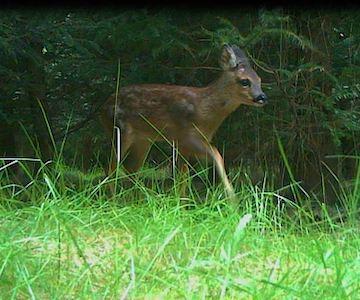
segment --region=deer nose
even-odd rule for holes
[[[267,96],[265,96],[267,95],[263,93],[261,94],[255,98],[255,102],[262,104],[266,103],[268,100]]]

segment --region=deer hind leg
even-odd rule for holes
[[[142,166],[147,155],[151,145],[150,141],[146,140],[134,140],[132,135],[121,135],[122,140],[121,155],[121,162],[126,171],[129,175],[130,181],[125,181],[125,186],[127,186],[135,179],[133,176],[136,171]],[[116,194],[115,186],[116,182],[110,186],[112,194]],[[111,167],[115,170],[117,166],[118,162],[114,159],[113,158],[113,162],[114,166]]]
[[[150,141],[144,140],[135,140],[130,147],[122,164],[125,170],[128,175],[126,179],[124,180],[123,185],[125,188],[129,188],[133,186],[137,182],[139,174],[135,173],[140,169],[144,162],[147,156],[149,149],[151,145]]]
[[[115,173],[119,164],[124,158],[126,153],[132,144],[133,142],[133,136],[131,130],[121,129],[119,127],[120,133],[120,139],[118,138],[118,134],[115,128],[115,134],[110,135],[112,139],[111,148],[111,153],[110,162],[107,174],[110,176]],[[111,182],[108,187],[112,195],[116,195],[116,188],[117,178],[115,181]],[[120,157],[118,157],[119,153],[116,152],[120,147]]]
[[[128,154],[124,162],[124,166],[128,173],[132,174],[139,170],[139,169],[143,164],[146,158],[150,148],[151,144],[150,140],[144,139],[140,139],[142,140],[138,140],[134,141],[128,151]]]
[[[132,128],[127,127],[122,129],[116,129],[115,127],[115,133],[113,136],[113,145],[112,149],[113,149],[111,157],[111,160],[108,173],[111,174],[116,170],[119,163],[124,160],[126,154],[133,143],[134,142],[133,133],[131,129]],[[118,134],[118,130],[120,130],[120,137]],[[119,148],[120,150],[120,158],[119,155],[118,150]]]

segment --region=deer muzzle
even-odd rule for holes
[[[257,97],[253,99],[254,102],[258,104],[266,104],[268,101],[268,96],[267,98],[266,94],[262,93],[261,94],[257,96]]]

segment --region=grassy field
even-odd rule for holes
[[[180,199],[176,184],[166,190],[160,181],[151,180],[145,184],[141,181],[128,188],[119,188],[113,198],[106,195],[106,181],[94,184],[90,175],[72,174],[80,178],[75,186],[67,179],[69,171],[56,164],[54,173],[45,166],[26,188],[21,188],[7,182],[6,169],[1,169],[0,210],[0,299],[360,299],[360,242],[358,214],[358,192],[356,187],[343,196],[347,204],[338,209],[318,205],[316,209],[305,202],[298,206],[280,195],[265,184],[257,186],[245,182],[236,186],[239,208],[236,212],[227,205],[226,196],[221,186],[204,189],[202,193],[197,193],[193,187],[188,199]],[[160,173],[149,170],[147,175],[156,174]]]

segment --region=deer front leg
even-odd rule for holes
[[[177,184],[175,184],[179,181],[180,185],[178,189],[176,189],[181,199],[182,198],[186,197],[186,190],[189,184],[189,173],[188,160],[180,150],[181,150],[178,145],[177,141],[173,141],[173,145],[172,166],[171,171],[172,169],[172,174],[174,182],[174,187],[177,188]],[[179,177],[177,177],[177,172],[179,175]]]
[[[186,196],[186,190],[189,185],[189,178],[190,174],[189,169],[187,162],[185,158],[180,158],[179,162],[180,176],[179,175],[180,183],[179,194],[181,198],[187,197]]]
[[[225,189],[232,202],[235,202],[235,194],[234,189],[228,178],[225,170],[224,161],[221,155],[215,146],[211,145],[205,141],[204,141],[202,137],[192,136],[185,140],[182,145],[184,153],[190,153],[196,156],[200,157],[204,157],[208,155],[212,158],[215,164],[218,173],[225,187]]]
[[[208,151],[210,155],[213,159],[215,163],[217,171],[218,172],[223,183],[228,194],[231,198],[235,198],[235,194],[234,189],[232,185],[229,180],[225,170],[224,161],[221,155],[218,150],[215,146],[210,146]]]

